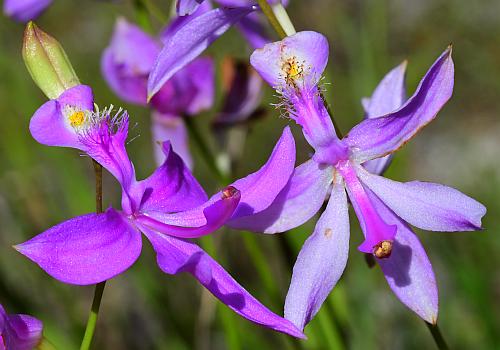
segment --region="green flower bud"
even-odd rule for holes
[[[58,41],[37,27],[33,22],[29,22],[26,27],[24,34],[22,53],[24,61],[29,72],[34,81],[47,97],[51,99],[57,98],[66,90],[80,84],[79,80],[64,50]]]

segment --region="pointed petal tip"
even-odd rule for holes
[[[22,253],[22,244],[18,244],[16,245],[12,245],[12,248],[21,253]]]

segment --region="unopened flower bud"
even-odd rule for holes
[[[64,50],[58,41],[37,27],[33,22],[29,22],[26,27],[24,35],[22,54],[27,68],[31,76],[37,85],[49,99],[53,99],[57,98],[66,90],[80,84],[79,80]]]

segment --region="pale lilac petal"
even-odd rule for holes
[[[349,226],[348,205],[343,183],[340,179],[333,187],[331,197],[325,211],[321,216],[312,235],[306,241],[300,252],[294,267],[292,279],[285,302],[285,317],[302,330],[307,323],[313,318],[341,276],[347,263],[349,244]]]
[[[406,99],[405,78],[407,62],[405,61],[398,66],[394,68],[388,73],[383,78],[375,89],[372,95],[365,103],[365,118],[377,118],[390,113],[400,108],[405,103]]]
[[[230,227],[258,232],[269,233],[277,233],[286,231],[301,225],[307,221],[320,209],[324,202],[333,179],[333,171],[332,167],[325,167],[320,165],[313,160],[309,160],[296,168],[292,177],[287,185],[280,193],[271,206],[258,214],[231,220],[228,224]]]
[[[210,234],[220,228],[230,219],[237,207],[240,200],[240,192],[233,187],[228,187],[220,194],[216,194],[205,203],[195,208],[189,210],[173,213],[168,213],[150,210],[146,213],[142,213],[136,217],[136,221],[143,226],[148,227],[156,231],[169,235],[182,238],[195,238]]]
[[[390,71],[382,80],[378,85],[370,99],[363,99],[363,103],[365,111],[365,118],[375,118],[383,116],[400,108],[406,100],[405,77],[407,62],[405,61]],[[368,161],[363,164],[368,171],[374,174],[381,175],[387,168],[390,164],[392,159],[392,154],[384,157],[371,160]]]
[[[176,3],[176,10],[178,15],[181,16],[191,15],[198,7],[205,0],[177,0]]]
[[[219,8],[203,14],[195,18],[183,26],[171,36],[159,55],[150,75],[148,82],[148,96],[151,97],[156,94],[167,81],[179,70],[198,56],[214,41],[244,16],[253,11],[253,8],[247,8],[225,9]]]
[[[112,278],[129,268],[136,260],[140,254],[142,243],[140,232],[135,228],[118,212],[111,208],[101,214],[88,214],[74,218],[55,226],[26,242],[16,246],[18,251],[36,263],[46,272],[53,277],[65,283],[81,285],[95,284]]]
[[[36,18],[52,3],[52,0],[4,0],[3,11],[6,16],[10,17],[15,20],[21,22],[27,22]]]
[[[454,67],[451,55],[451,46],[440,56],[426,74],[420,83],[414,95],[398,110],[383,117],[370,119],[366,119],[351,130],[344,140],[351,148],[353,157],[360,162],[384,156],[397,150],[407,142],[422,128],[435,118],[439,111],[452,95],[454,80]]]
[[[398,298],[408,307],[429,323],[436,324],[438,313],[438,292],[436,280],[432,266],[422,245],[417,237],[408,226],[389,209],[374,195],[368,191],[371,199],[378,212],[387,223],[397,226],[397,233],[393,245],[390,257],[383,259],[376,259],[380,265],[389,285]]]
[[[393,211],[400,217],[412,225],[425,230],[438,231],[469,231],[481,229],[481,218],[486,214],[486,209],[482,204],[454,189],[443,185],[432,183],[415,181],[402,183],[371,174],[359,166],[356,170],[361,181],[373,192]]]
[[[37,346],[41,341],[42,337],[43,325],[41,321],[29,315],[15,314],[6,316],[6,322],[4,332],[0,338],[4,338],[6,349],[11,350],[31,350]]]
[[[241,200],[232,218],[236,218],[256,214],[264,210],[270,206],[284,187],[286,186],[293,173],[295,164],[295,142],[289,127],[286,127],[267,162],[256,172],[234,182],[232,186],[241,192]]]
[[[148,213],[149,211],[170,212],[176,212],[183,211],[197,207],[205,203],[208,199],[202,187],[194,177],[181,159],[173,150],[169,141],[163,143],[161,147],[164,153],[165,160],[163,164],[148,178],[134,184],[131,193],[138,205],[137,210],[143,213]]]
[[[286,85],[285,78],[287,74],[284,70],[288,61],[293,58],[302,67],[304,78],[306,85],[312,86],[316,85],[323,73],[328,61],[329,51],[329,47],[327,39],[320,33],[309,31],[302,31],[288,37],[280,41],[265,45],[263,48],[255,50],[250,59],[252,66],[256,69],[266,82],[274,88],[281,88]]]
[[[192,275],[216,297],[238,314],[262,326],[300,338],[305,336],[293,324],[272,312],[258,301],[231,277],[229,273],[196,244],[186,241],[163,235],[148,230],[144,232],[151,242],[157,254],[157,262],[162,271],[169,274],[175,274],[186,272]]]
[[[70,123],[69,118],[72,111],[89,111],[93,109],[93,95],[90,86],[79,85],[65,91],[61,96],[54,100],[50,100],[44,104],[36,111],[31,119],[29,128],[32,135],[35,140],[42,144],[50,146],[69,147],[76,148],[81,150],[83,146],[80,141],[77,133]]]
[[[165,154],[163,151],[161,144],[166,141],[170,142],[174,151],[180,156],[189,169],[193,169],[193,161],[189,147],[188,133],[183,118],[166,115],[153,111],[152,116],[152,138],[156,163],[159,165],[165,161]]]

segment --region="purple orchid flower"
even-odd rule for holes
[[[5,15],[17,21],[25,23],[38,17],[52,2],[52,0],[4,0],[3,11]]]
[[[259,48],[269,42],[262,19],[255,11],[259,9],[254,0],[219,0],[215,1],[222,7],[211,10],[211,2],[200,0],[177,0],[177,11],[179,15],[164,41],[165,45],[157,58],[148,80],[148,98],[152,98],[173,75],[197,57],[232,26],[236,25],[243,35],[253,48]],[[274,0],[269,2],[278,4],[279,0]],[[288,1],[282,3],[287,6]]]
[[[7,314],[0,303],[0,350],[30,350],[37,346],[41,342],[42,338],[43,325],[41,321],[31,316],[22,314]]]
[[[404,104],[403,89],[404,64],[391,72],[377,89],[371,99],[365,103],[368,118],[356,126],[342,140],[337,137],[329,115],[323,104],[317,85],[327,64],[329,49],[326,37],[316,32],[301,32],[253,52],[251,63],[266,81],[283,95],[291,116],[302,128],[305,137],[315,152],[311,159],[297,167],[288,185],[269,208],[251,219],[241,218],[230,221],[231,226],[267,233],[282,232],[300,225],[311,218],[321,207],[327,194],[331,193],[326,209],[321,216],[312,235],[306,241],[297,259],[285,305],[285,317],[301,329],[312,319],[345,270],[348,253],[349,229],[347,194],[351,201],[365,237],[358,250],[375,255],[390,286],[400,300],[425,320],[432,323],[437,322],[438,306],[438,294],[433,270],[424,249],[408,224],[427,230],[438,231],[468,231],[480,229],[486,207],[454,189],[442,185],[417,181],[401,183],[370,173],[362,165],[369,161],[380,159],[396,151],[433,119],[452,94],[454,78],[454,70],[450,46],[434,63],[421,81],[415,93]]]
[[[135,180],[134,167],[127,154],[125,147],[128,130],[128,117],[126,113],[112,114],[110,110],[92,112],[93,99],[90,87],[79,85],[63,93],[58,99],[49,101],[37,110],[30,123],[30,129],[34,138],[42,144],[76,148],[83,151],[105,167],[118,181],[122,188],[122,211],[110,208],[104,213],[93,213],[76,217],[53,227],[28,241],[15,247],[18,251],[36,263],[51,276],[65,283],[81,285],[94,284],[110,279],[128,269],[137,259],[142,249],[141,232],[148,238],[157,254],[157,261],[161,270],[169,274],[188,272],[223,302],[240,315],[258,324],[298,337],[304,336],[292,323],[274,314],[252,296],[229,275],[222,267],[197,245],[187,240],[210,234],[218,229],[230,219],[259,213],[269,207],[292,175],[295,159],[294,141],[289,128],[285,129],[269,160],[260,170],[235,182],[209,199],[206,194],[168,142],[161,144],[165,155],[165,162],[147,179],[140,181]]]
[[[214,102],[215,75],[213,62],[211,58],[204,57],[196,59],[177,72],[159,91],[151,101],[152,110],[152,124],[153,144],[169,140],[175,152],[179,154],[188,166],[192,169],[192,158],[189,151],[186,127],[181,117],[186,116],[193,116],[211,108]],[[114,92],[125,101],[140,105],[147,105],[147,79],[156,58],[160,51],[160,43],[136,26],[122,18],[117,21],[112,39],[110,44],[103,53],[101,65],[103,75]],[[155,156],[159,165],[164,161],[164,155],[160,147],[155,147]],[[140,58],[130,52],[142,52]]]

